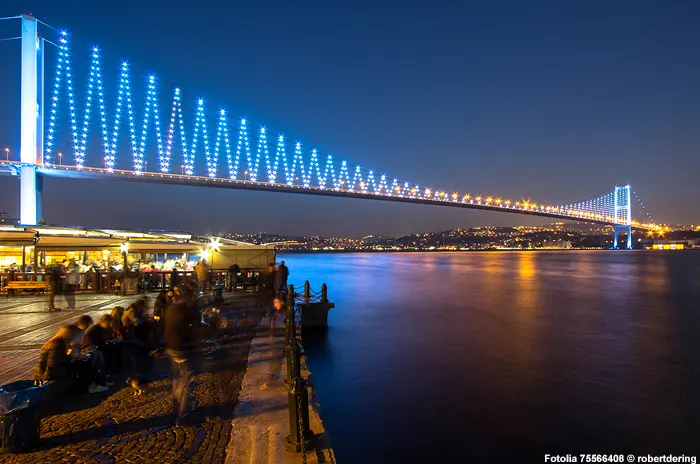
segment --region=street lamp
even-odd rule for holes
[[[62,156],[63,156],[61,152],[58,153],[59,161],[59,166],[63,165],[62,164]]]
[[[184,165],[181,165],[181,174],[184,175]]]
[[[10,162],[9,161],[9,153],[10,151],[8,147],[5,147],[4,150],[6,154],[6,161]]]
[[[147,169],[148,162],[147,161],[144,163],[145,165],[144,171],[147,173],[148,172]]]
[[[247,176],[248,172],[246,169],[244,172],[244,180],[247,181]]]

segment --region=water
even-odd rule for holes
[[[337,304],[329,316],[329,330],[316,336],[305,332],[305,341],[325,420],[339,463],[395,463],[470,462],[543,462],[545,453],[700,454],[700,252],[619,252],[513,252],[384,254],[288,254],[283,256],[291,270],[290,282],[300,284],[307,278],[318,291],[321,282],[328,282],[330,299]]]

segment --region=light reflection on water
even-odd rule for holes
[[[340,462],[435,462],[437,455],[475,462],[541,462],[545,453],[700,453],[700,253],[689,252],[494,252],[486,253],[350,254],[288,254],[282,257],[291,269],[290,281],[299,285],[307,278],[316,290],[325,281],[337,308],[331,311],[328,331],[317,335],[305,334],[305,342],[328,428]]]

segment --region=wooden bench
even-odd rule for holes
[[[43,292],[49,288],[49,281],[9,281],[5,287],[5,290],[7,290],[7,296],[9,299],[10,295],[15,296],[15,291],[19,290],[26,291],[24,290],[38,291],[36,290]]]

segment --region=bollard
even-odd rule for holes
[[[287,351],[287,370],[286,383],[291,384],[292,380],[297,377],[301,377],[301,357],[302,347],[300,341],[296,339],[292,341],[289,349]]]
[[[324,283],[323,282],[321,289],[321,302],[323,303],[327,303],[328,301],[328,296],[327,285]]]
[[[308,280],[306,280],[304,286],[304,298],[308,303],[308,301],[310,298],[311,291],[310,288],[310,284]]]
[[[290,434],[288,438],[288,442],[295,447],[296,452],[304,451],[311,438],[311,432],[309,426],[309,418],[308,395],[306,384],[302,377],[295,377],[291,382],[288,392],[288,400],[289,420]]]

